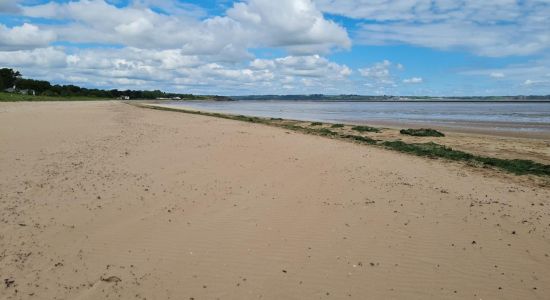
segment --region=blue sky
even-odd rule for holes
[[[56,83],[73,84],[89,87],[129,89],[161,89],[166,91],[231,95],[254,94],[296,94],[323,93],[327,94],[456,95],[491,95],[550,94],[550,2],[546,0],[505,0],[483,1],[461,0],[260,0],[192,0],[0,0],[0,66],[19,69],[27,77],[45,79]]]

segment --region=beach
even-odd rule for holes
[[[492,169],[409,155],[371,146],[290,131],[281,128],[193,114],[147,109],[115,101],[80,102],[0,103],[0,299],[402,299],[546,299],[550,297],[550,189],[547,179],[531,176],[519,176]],[[449,135],[448,143],[461,144],[483,154],[502,155],[507,158],[528,158],[548,164],[547,140],[456,133]]]

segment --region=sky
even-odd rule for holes
[[[183,93],[233,95],[264,94],[337,94],[462,96],[550,94],[550,0],[238,0],[0,0],[0,66],[20,70],[24,77],[45,80],[59,84],[73,84],[90,88],[145,89]]]

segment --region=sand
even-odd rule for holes
[[[360,134],[378,140],[390,141],[401,140],[408,143],[421,143],[432,142],[477,155],[488,157],[496,157],[504,159],[522,159],[535,161],[544,164],[550,164],[550,131],[527,131],[522,133],[516,132],[497,130],[486,127],[482,130],[467,126],[457,127],[442,126],[438,124],[414,124],[400,123],[396,121],[387,122],[373,121],[366,124],[358,123],[345,123],[349,125],[344,129],[335,129],[330,127],[330,123],[326,123],[322,126],[316,126],[317,129],[322,127],[345,134],[358,135],[357,131],[350,130],[353,125],[366,125],[382,129],[379,133],[369,132]],[[444,132],[446,138],[428,137],[415,137],[400,134],[400,130],[406,128],[432,128]],[[180,104],[168,104],[164,101],[146,101],[140,105],[191,111],[199,110]],[[292,124],[304,127],[310,127],[311,122],[292,120]],[[505,126],[513,126],[512,123]]]
[[[550,189],[529,177],[518,177],[494,171],[402,154],[372,147],[291,132],[268,126],[188,114],[139,108],[118,102],[55,102],[47,103],[0,103],[0,299],[550,299]]]

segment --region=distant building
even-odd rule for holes
[[[16,86],[15,85],[11,88],[5,89],[4,91],[8,93],[18,93],[24,95],[31,95],[35,96],[36,94],[35,90],[30,89],[26,89],[18,90]]]
[[[117,99],[124,100],[130,100],[130,97],[128,96],[121,96]]]
[[[12,88],[8,88],[4,90],[5,92],[10,93],[15,93],[17,90],[15,84]]]
[[[25,95],[31,95],[35,96],[36,94],[36,92],[34,90],[30,89],[22,89],[24,90],[20,90],[19,93]]]

